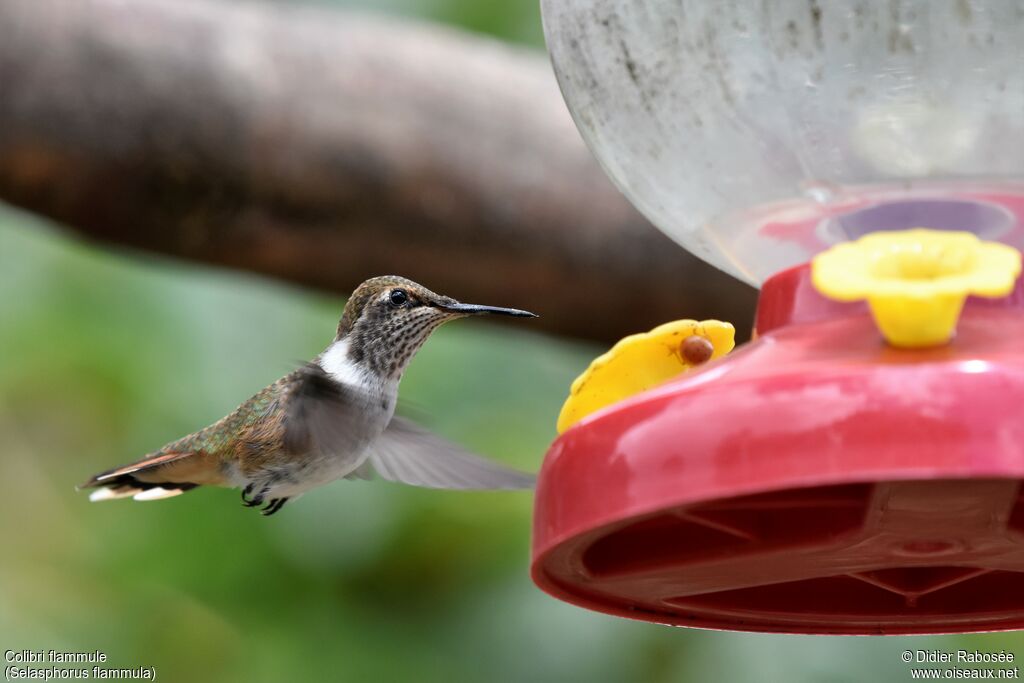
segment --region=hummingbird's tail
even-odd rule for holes
[[[90,495],[90,501],[95,502],[130,497],[138,501],[158,500],[179,495],[200,485],[190,481],[173,481],[180,478],[180,471],[186,459],[192,457],[194,453],[160,453],[143,459],[137,462],[97,474],[78,487],[79,489],[96,488]]]

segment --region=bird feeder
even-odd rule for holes
[[[558,79],[581,134],[615,183],[653,223],[699,257],[761,289],[753,340],[731,352],[720,323],[687,321],[623,341],[578,380],[540,474],[536,498],[532,572],[537,585],[560,599],[601,612],[668,624],[746,631],[843,634],[914,634],[1024,629],[1024,288],[1018,279],[1024,234],[1024,71],[1020,67],[1024,4],[994,0],[833,3],[798,1],[543,0],[544,30]],[[651,367],[667,368],[675,348],[677,369],[640,391],[619,391]],[[713,343],[698,364],[690,363],[682,342],[697,335]]]

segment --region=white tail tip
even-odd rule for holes
[[[136,494],[140,493],[141,489],[129,487],[122,487],[118,488],[103,488],[95,490],[90,494],[89,499],[92,502],[98,502],[135,496]]]
[[[149,488],[133,495],[133,499],[137,501],[153,501],[176,496],[185,492],[180,489],[166,489],[159,487]]]

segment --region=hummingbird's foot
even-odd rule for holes
[[[255,485],[251,483],[241,491],[241,496],[244,506],[249,507],[256,507],[263,504],[265,499],[265,495],[270,487],[264,487],[259,493],[252,497]]]
[[[290,499],[286,497],[272,499],[262,511],[262,516],[269,516],[274,514],[282,508],[285,503]]]

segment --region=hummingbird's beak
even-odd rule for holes
[[[477,305],[455,302],[439,304],[438,307],[446,311],[462,315],[476,315],[491,314],[504,315],[516,317],[538,317],[536,314],[523,310],[482,305]]]

